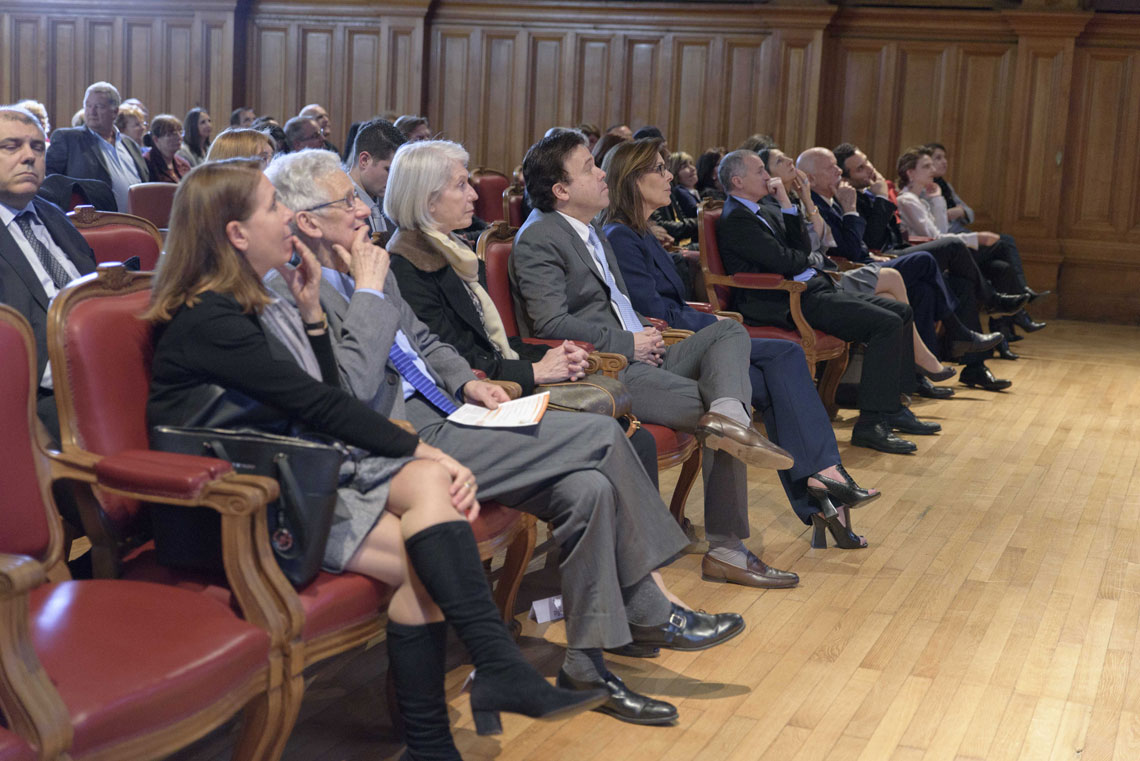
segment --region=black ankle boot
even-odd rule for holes
[[[561,718],[598,706],[610,696],[605,690],[585,691],[565,690],[552,686],[523,658],[494,605],[473,534],[465,521],[449,521],[418,532],[405,541],[407,555],[422,583],[447,620],[456,630],[471,656],[476,668],[470,700],[477,731],[480,735],[501,733],[498,712],[505,711],[543,719]]]
[[[450,731],[444,684],[447,629],[444,622],[413,626],[390,621],[387,628],[387,643],[390,670],[395,688],[396,698],[403,720],[407,750],[402,757],[402,761],[463,761],[454,743]]]

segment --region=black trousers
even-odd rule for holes
[[[865,344],[864,364],[858,395],[858,405],[862,414],[875,415],[897,412],[901,408],[900,393],[914,393],[916,384],[912,337],[913,313],[908,305],[884,297],[850,294],[822,288],[807,291],[801,296],[804,315],[813,327],[845,340]]]
[[[995,295],[995,289],[980,267],[971,250],[958,238],[943,238],[901,249],[895,249],[890,253],[899,256],[918,251],[925,251],[934,257],[942,271],[948,275],[963,279],[969,282],[974,290],[978,301],[983,305],[991,303]]]
[[[997,243],[990,246],[980,246],[974,256],[981,270],[998,289],[1006,293],[1023,293],[1028,286],[1024,273],[1021,258],[1015,239],[1010,235],[1001,234]]]

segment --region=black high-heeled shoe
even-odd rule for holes
[[[867,547],[866,540],[852,531],[850,524],[850,513],[847,506],[842,506],[838,509],[843,510],[847,525],[840,520],[839,512],[826,496],[819,503],[822,511],[812,514],[813,534],[810,547],[817,549],[826,549],[828,545],[825,530],[831,533],[837,548],[844,549],[861,549]]]
[[[861,507],[882,495],[877,489],[864,489],[858,486],[840,463],[836,468],[844,478],[842,482],[832,479],[817,472],[808,478],[822,482],[825,488],[816,487],[808,484],[807,489],[810,495],[818,500],[828,496],[832,497],[840,504],[852,507]]]
[[[955,368],[943,365],[940,371],[932,372],[916,364],[916,369],[918,373],[934,382],[938,382],[950,379],[955,376],[957,372]]]

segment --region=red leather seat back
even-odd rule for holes
[[[94,228],[78,228],[92,249],[97,263],[114,262],[121,262],[133,256],[139,256],[142,271],[155,270],[161,251],[153,236],[147,231],[141,228],[123,224],[110,224]]]
[[[716,234],[716,228],[722,213],[721,207],[714,209],[705,209],[703,214],[699,245],[704,257],[706,266],[712,274],[721,275],[726,274],[719,250]],[[729,288],[715,285],[714,290],[721,309],[729,308],[731,302],[731,293]]]
[[[513,245],[513,241],[497,241],[489,243],[485,252],[485,259],[487,290],[499,313],[507,336],[518,336],[519,331],[515,314],[509,278],[508,263]]]
[[[89,298],[75,303],[67,314],[63,334],[64,348],[78,444],[84,449],[100,455],[109,455],[132,449],[149,450],[149,439],[146,423],[146,406],[150,383],[150,367],[153,354],[152,326],[138,317],[149,304],[150,290],[144,289],[130,293]],[[138,510],[137,502],[105,494],[101,500],[109,516],[116,524],[130,520]]]
[[[0,494],[3,500],[0,510],[0,552],[27,555],[43,560],[49,548],[50,534],[44,495],[37,469],[37,459],[33,425],[35,400],[32,376],[36,368],[35,350],[30,326],[14,309],[0,304],[0,390],[0,462]]]
[[[475,214],[488,223],[503,220],[502,198],[504,191],[510,186],[510,181],[506,176],[492,170],[479,169],[472,174],[471,183],[478,195],[475,204]]]
[[[517,228],[521,226],[525,220],[522,218],[522,208],[523,194],[520,192],[511,192],[509,189],[503,193],[507,203],[507,220],[511,227]]]
[[[39,757],[24,740],[10,731],[0,727],[0,761],[35,761]]]
[[[156,182],[150,182],[132,185],[128,191],[128,213],[147,219],[160,229],[168,227],[174,195],[178,187],[176,183]]]

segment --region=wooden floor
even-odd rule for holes
[[[1140,403],[1140,328],[1053,321],[1048,329],[1014,345],[1022,360],[989,363],[997,375],[1014,380],[1010,393],[992,394],[959,387],[953,400],[915,403],[918,416],[943,423],[944,434],[920,439],[917,456],[888,456],[847,446],[853,411],[842,411],[836,428],[845,465],[861,484],[879,486],[886,495],[855,515],[855,527],[871,544],[865,551],[810,550],[807,529],[791,514],[773,471],[750,473],[753,546],[769,563],[801,574],[798,589],[764,592],[700,581],[698,547],[663,572],[669,585],[695,608],[743,613],[748,631],[725,645],[695,654],[668,653],[655,660],[613,659],[612,669],[638,690],[676,703],[680,722],[669,728],[636,727],[593,713],[551,725],[505,714],[503,736],[476,737],[462,681],[469,670],[455,646],[448,680],[454,735],[467,761],[693,759],[724,761],[877,761],[1041,759],[1140,760]],[[383,645],[336,660],[313,675],[303,714],[284,755],[290,761],[329,761],[397,758],[400,748],[385,717]],[[522,647],[548,677],[556,673],[565,640],[561,623],[542,628],[524,620]],[[177,758],[196,761],[224,759],[232,732],[225,728]],[[525,581],[524,600],[552,594],[557,582],[553,573],[539,568]],[[688,503],[693,522],[702,523],[699,486]],[[674,474],[663,474],[663,491],[671,491]]]

